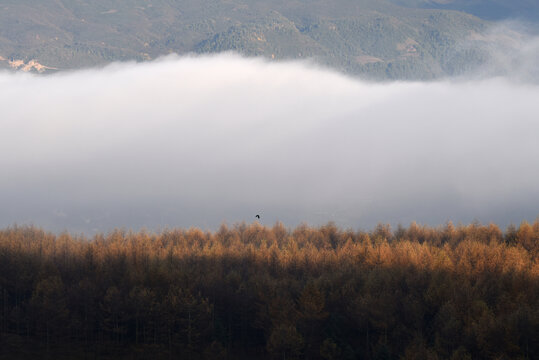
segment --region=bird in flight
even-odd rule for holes
[[[259,219],[260,219],[260,215],[257,214],[255,217]]]

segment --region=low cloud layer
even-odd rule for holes
[[[503,225],[539,216],[539,86],[501,79],[427,83],[367,83],[301,63],[269,63],[256,59],[244,59],[230,54],[210,57],[169,57],[150,63],[113,65],[105,68],[44,76],[0,72],[0,227],[17,224],[34,224],[56,231],[107,231],[115,227],[159,229],[176,226],[215,229],[223,222],[253,221],[258,213],[262,223],[271,224],[279,220],[291,227],[302,222],[321,224],[332,221],[343,227],[370,228],[380,222],[441,224],[445,222],[495,221]]]

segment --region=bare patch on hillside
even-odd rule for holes
[[[374,63],[383,62],[385,61],[381,59],[373,56],[365,55],[361,55],[356,57],[356,60],[359,64],[364,65],[371,63]]]
[[[58,70],[57,68],[46,66],[33,59],[31,60],[27,63],[24,62],[24,60],[19,60],[15,59],[9,61],[9,65],[12,69],[16,70],[20,70],[26,72],[36,71],[40,73],[42,73],[48,70]]]
[[[403,53],[402,56],[408,57],[411,56],[417,56],[418,54],[417,48],[419,45],[416,41],[410,38],[407,38],[405,42],[401,43],[398,43],[396,46],[397,50]]]

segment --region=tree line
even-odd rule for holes
[[[539,219],[532,224],[525,222],[502,231],[494,224],[447,225],[436,227],[421,226],[415,223],[406,228],[380,224],[372,231],[341,230],[332,224],[319,227],[300,226],[290,230],[280,223],[270,227],[253,224],[222,225],[216,232],[205,232],[199,229],[172,229],[159,232],[117,230],[89,238],[66,233],[54,234],[35,227],[15,226],[0,230],[0,358],[111,359],[399,359],[537,359],[539,355],[539,224]]]

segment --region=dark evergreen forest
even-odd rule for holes
[[[315,228],[304,225],[291,230],[280,224],[270,227],[253,224],[223,225],[217,232],[204,232],[198,229],[174,229],[156,233],[119,230],[89,238],[62,233],[57,235],[32,227],[11,227],[0,231],[0,358],[9,359],[373,359],[539,359],[539,221],[509,227],[504,231],[494,224],[447,225],[434,228],[413,223],[407,228],[381,225],[368,232],[339,229],[331,224]]]

